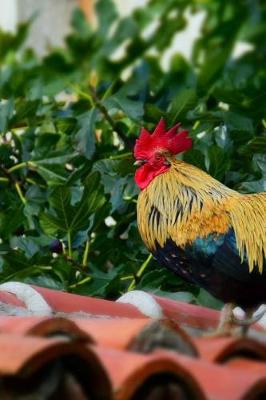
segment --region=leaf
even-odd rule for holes
[[[62,153],[57,155],[53,154],[50,154],[51,156],[47,158],[38,159],[40,158],[33,159],[34,164],[35,164],[38,166],[42,166],[59,165],[64,164],[70,161],[75,155],[75,153],[66,154],[62,154]]]
[[[237,188],[240,192],[245,193],[253,193],[262,192],[266,191],[266,179],[264,178],[256,181],[242,182]]]
[[[40,223],[44,231],[49,235],[54,236],[58,231],[60,232],[67,233],[70,229],[71,221],[73,214],[73,207],[70,205],[71,197],[70,189],[63,186],[59,186],[54,189],[49,198],[49,201],[53,210],[54,214],[50,213],[41,213]]]
[[[218,300],[210,294],[205,290],[201,288],[197,297],[197,301],[200,305],[216,309],[221,309],[222,305],[222,302]]]
[[[264,176],[266,176],[266,154],[261,154],[261,153],[259,154],[255,154],[255,156],[253,158],[256,163]]]
[[[51,289],[63,291],[67,289],[65,285],[50,275],[44,274],[41,270],[40,273],[36,276],[29,276],[25,279],[25,283]],[[37,272],[34,268],[33,270],[35,273]]]
[[[40,176],[42,176],[44,180],[46,180],[47,183],[51,185],[55,185],[60,183],[64,183],[66,180],[66,173],[65,169],[61,166],[57,166],[49,165],[45,166],[40,164],[37,168],[37,172],[38,172]]]
[[[122,212],[127,206],[124,196],[129,188],[130,182],[132,182],[132,178],[128,174],[130,168],[132,171],[132,163],[131,167],[127,160],[123,161],[115,160],[100,160],[94,164],[93,170],[100,172],[102,178],[102,182],[104,186],[105,192],[111,195],[112,212],[115,211]],[[137,193],[137,189],[134,184],[135,191],[134,195]]]
[[[4,238],[9,238],[10,235],[16,231],[16,229],[22,226],[25,221],[25,219],[23,213],[23,206],[22,204],[16,205],[16,207],[12,204],[10,208],[4,212],[0,212],[0,228],[1,236],[6,237]]]
[[[179,301],[188,303],[192,303],[196,304],[197,302],[197,297],[193,294],[191,292],[181,291],[175,292],[175,293],[154,288],[154,289],[148,291],[151,293],[152,293],[157,296],[160,296],[169,298],[175,301]]]
[[[92,280],[88,283],[82,286],[75,291],[76,293],[93,296],[99,296],[103,297],[104,296],[110,291],[111,291],[114,284],[117,285],[119,282],[119,280],[116,269],[111,270],[106,273],[101,271],[97,269],[93,271],[92,276]]]
[[[80,37],[84,39],[88,38],[91,33],[91,29],[86,18],[86,17],[83,12],[79,9],[75,9],[72,15],[71,26],[72,24],[72,26],[80,36]]]
[[[231,130],[246,131],[252,133],[254,129],[253,127],[252,120],[249,118],[245,116],[232,112],[226,112],[224,113],[223,114],[224,120],[227,125]]]
[[[174,97],[173,97],[170,108],[169,112],[170,114],[171,124],[174,124],[180,121],[186,117],[186,113],[190,110],[193,109],[197,102],[197,96],[196,92],[194,88],[184,88]]]
[[[251,152],[253,153],[257,153],[266,154],[266,136],[258,136],[256,137],[248,142],[248,143],[241,148],[241,152],[243,153],[250,154]]]
[[[62,186],[55,188],[49,197],[49,201],[51,208],[51,212],[45,212],[41,214],[40,223],[45,233],[54,236],[58,233],[62,234],[71,233],[71,234],[80,230],[84,230],[91,225],[90,218],[97,209],[103,206],[106,200],[102,188],[99,184],[100,179],[99,174],[95,172],[95,173],[89,175],[86,180],[82,197],[79,202],[76,203],[75,206],[71,205],[71,192],[68,187]]]
[[[8,54],[12,52],[16,52],[26,39],[29,27],[29,22],[24,22],[19,24],[17,28],[17,32],[15,34],[8,32],[0,31],[0,40],[1,44],[0,49],[0,60],[3,60]]]
[[[70,226],[71,230],[75,231],[85,229],[89,224],[89,218],[95,211],[103,206],[106,200],[103,193],[103,189],[100,184],[100,175],[96,172],[89,175],[86,180],[85,183],[83,195],[79,203],[75,206],[73,212],[75,213],[73,214]]]
[[[108,109],[115,108],[122,110],[125,114],[126,115],[135,120],[138,120],[142,118],[144,111],[144,107],[143,102],[129,99],[124,93],[124,91],[122,92],[118,92],[114,95],[108,98],[104,103]]]
[[[0,103],[0,133],[2,132],[6,132],[8,125],[8,123],[13,113],[13,102],[12,98],[4,102],[3,99]]]
[[[192,149],[190,150],[184,154],[183,159],[188,163],[196,166],[199,168],[204,170],[205,168],[205,158],[203,153],[199,150],[195,149]]]
[[[86,113],[79,117],[79,129],[76,135],[76,147],[78,151],[86,156],[86,158],[91,159],[95,151],[95,125],[99,112],[98,110],[94,108]]]
[[[109,0],[98,0],[96,4],[96,12],[98,21],[99,31],[98,30],[99,35],[105,39],[107,34],[110,29],[111,25],[115,20],[118,15],[118,14],[113,1]]]
[[[211,176],[212,176],[218,180],[222,181],[226,171],[230,168],[230,160],[228,154],[229,153],[224,152],[221,148],[215,145],[212,145],[208,150],[208,154],[207,163],[206,167]]]
[[[27,258],[32,258],[40,249],[38,245],[32,239],[28,237],[18,236],[13,236],[13,237],[10,242],[11,247],[20,249],[21,250],[22,250]]]

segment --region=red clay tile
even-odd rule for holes
[[[266,398],[266,344],[255,339],[231,337],[217,338],[199,337],[193,338],[186,333],[183,328],[190,332],[207,331],[217,326],[220,314],[216,311],[163,298],[155,297],[163,310],[165,319],[160,321],[147,318],[131,305],[86,297],[35,287],[55,312],[60,312],[58,317],[10,317],[0,316],[0,375],[4,383],[0,388],[0,398],[3,398],[2,387],[9,389],[26,387],[29,382],[38,382],[39,377],[46,379],[49,388],[49,380],[58,363],[63,366],[64,389],[56,398],[84,400],[89,397],[97,399],[109,399],[111,394],[110,379],[117,400],[199,399],[218,400],[261,400]],[[0,300],[12,305],[24,306],[14,295],[0,291]],[[184,346],[190,357],[180,354]],[[157,350],[161,347],[175,349],[175,351]],[[176,330],[170,333],[168,327]],[[257,336],[263,339],[263,335]]]
[[[134,306],[127,304],[118,303],[106,300],[72,294],[35,286],[33,286],[43,297],[53,310],[67,313],[80,312],[80,311],[98,316],[136,318],[145,318],[142,313],[137,310]]]
[[[92,342],[92,337],[88,333],[81,329],[79,327],[75,322],[71,320],[66,318],[56,317],[46,317],[28,316],[24,317],[18,316],[0,316],[0,333],[12,333],[22,335],[47,336],[60,335],[65,335],[73,339],[79,339],[86,340]]]
[[[266,361],[266,341],[264,344],[258,341],[251,339],[247,337],[226,337],[214,338],[202,337],[194,340],[201,356],[209,361],[223,363],[232,358],[244,355],[248,358],[252,358],[259,359]]]
[[[155,297],[162,308],[164,315],[168,318],[177,322],[183,326],[191,327],[205,331],[216,327],[218,322],[219,322],[220,312],[215,310],[200,306],[190,304],[156,296]]]
[[[234,357],[236,358],[232,358],[227,361],[226,366],[246,370],[244,371],[254,372],[262,374],[262,376],[266,377],[266,363],[261,360],[251,359],[247,359],[243,357]]]
[[[15,306],[21,307],[25,307],[25,304],[20,300],[13,294],[9,293],[5,291],[0,291],[0,302],[8,304]]]
[[[93,319],[75,319],[75,322],[78,324],[79,328],[87,332],[98,344],[122,350],[126,349],[145,353],[150,352],[159,347],[170,348],[192,356],[197,356],[198,352],[193,342],[186,332],[174,325],[175,331],[172,324],[167,321],[156,321],[149,319]]]
[[[189,367],[180,364],[169,352],[165,353],[161,352],[145,355],[97,347],[93,347],[109,374],[113,385],[116,400],[168,399],[199,400],[206,398],[201,385],[190,371]]]
[[[199,382],[202,389],[207,395],[207,398],[211,400],[261,400],[266,398],[266,378],[265,374],[258,370],[251,371],[249,368],[237,368],[224,365],[215,364],[202,360],[193,359],[182,355],[178,355],[172,352],[168,352],[168,356],[173,358],[177,363],[188,369],[191,375]],[[158,351],[162,356],[165,351]]]
[[[128,348],[134,340],[139,333],[152,322],[148,318],[135,319],[123,318],[115,319],[75,319],[75,323],[79,326],[80,329],[84,331],[93,338],[95,342],[101,345],[114,348],[123,350]]]
[[[71,342],[61,338],[44,338],[14,335],[0,334],[0,374],[2,380],[6,380],[7,386],[10,386],[10,382],[15,379],[21,382],[29,380],[30,377],[38,376],[45,373],[57,365],[60,360],[62,369],[68,374],[75,377],[82,387],[88,397],[98,399],[111,399],[111,389],[110,382],[102,365],[94,351],[82,344],[83,343]],[[4,384],[0,388],[0,398],[2,388]]]

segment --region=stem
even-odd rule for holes
[[[128,280],[133,278],[135,277],[131,274],[132,275],[125,276],[120,278],[121,281]]]
[[[70,84],[70,85],[76,94],[78,94],[82,97],[89,101],[92,108],[96,108],[101,112],[103,116],[112,128],[119,136],[129,148],[133,147],[132,139],[131,141],[119,128],[116,123],[109,114],[108,111],[101,101],[98,97],[96,92],[94,88],[90,85],[89,86],[89,93],[87,93],[82,90],[76,86]],[[105,93],[103,100],[107,97],[107,94]]]
[[[89,86],[90,93],[93,101],[96,108],[98,108],[106,120],[110,125],[112,127],[113,131],[115,131],[127,146],[127,147],[131,148],[132,146],[132,142],[123,132],[117,125],[116,123],[109,114],[108,111],[104,105],[98,97],[96,92],[94,88],[91,86]]]
[[[9,182],[9,179],[8,178],[0,177],[0,182]]]
[[[136,283],[136,279],[134,278],[131,282],[129,286],[128,287],[127,292],[131,292],[130,291],[135,289]]]
[[[110,94],[111,94],[114,87],[116,83],[116,81],[114,81],[108,88],[102,97],[102,99],[103,101],[108,98]]]
[[[124,199],[122,200],[129,201],[130,201],[137,204],[137,200],[132,198],[133,197],[126,196],[122,198]]]
[[[194,124],[192,129],[194,130],[197,129],[200,124],[200,122],[198,119]]]
[[[18,182],[16,182],[15,185],[16,190],[21,200],[21,201],[23,204],[24,206],[26,203],[26,199],[23,194],[21,190],[21,188]]]
[[[7,170],[9,172],[7,173],[12,173],[12,172],[22,168],[24,168],[28,166],[28,162],[24,162],[17,164],[13,166]]]
[[[143,263],[137,272],[134,278],[131,282],[127,290],[128,292],[134,289],[136,285],[137,280],[143,275],[143,273],[150,262],[152,258],[152,254],[149,254],[149,255],[145,261]]]
[[[68,250],[68,257],[71,258],[72,258],[72,244],[71,233],[69,230],[67,233]]]
[[[23,194],[19,183],[12,175],[9,170],[5,169],[4,167],[0,165],[0,169],[7,178],[8,179],[10,183],[14,185],[17,192],[24,206],[26,204],[26,200]],[[2,179],[4,179],[3,177]]]
[[[14,278],[18,280],[18,277],[22,274],[20,273],[26,274],[32,270],[34,268],[42,270],[52,270],[52,267],[50,266],[44,266],[34,265],[26,268],[21,271],[17,271],[11,274],[4,278],[4,281],[3,279],[2,283],[5,282],[12,281]]]
[[[84,274],[84,269],[83,265],[82,265],[76,261],[67,254],[66,253],[66,249],[65,251],[63,247],[63,256],[66,261],[67,262],[71,264],[76,270],[83,274]]]
[[[138,271],[136,275],[139,279],[140,278],[148,265],[152,259],[152,254],[149,254],[149,255],[145,261],[143,263]]]
[[[117,160],[129,157],[130,156],[132,156],[132,152],[126,152],[128,153],[119,154],[114,156],[110,156],[109,159],[113,160]]]
[[[91,280],[92,278],[89,276],[85,278],[77,283],[73,284],[68,287],[69,289],[73,289],[76,288],[76,287],[81,285]]]
[[[83,256],[82,265],[85,267],[86,266],[88,261],[88,257],[90,246],[90,241],[88,240],[87,239],[84,252]]]
[[[77,94],[84,98],[90,102],[91,107],[95,107],[94,101],[93,100],[91,96],[87,93],[82,90],[78,87],[74,85],[71,85],[70,83],[70,85],[76,94]]]

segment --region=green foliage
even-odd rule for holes
[[[135,287],[187,301],[218,306],[205,292],[187,284],[159,266],[149,256],[138,235],[135,210],[138,191],[134,183],[132,149],[141,125],[151,130],[161,116],[165,117],[169,125],[181,121],[183,126],[189,129],[194,140],[194,148],[183,155],[184,159],[206,170],[232,188],[246,192],[265,190],[266,162],[266,49],[265,45],[266,23],[266,6],[262,1],[252,2],[214,1],[150,0],[148,7],[136,10],[131,16],[121,19],[111,0],[97,2],[98,29],[91,28],[79,10],[73,12],[72,33],[66,38],[64,48],[53,49],[42,59],[22,46],[30,25],[20,25],[16,35],[0,31],[0,281],[18,280],[89,295],[114,298],[130,288]],[[193,47],[191,61],[186,60],[181,54],[173,54],[167,68],[162,66],[161,61],[176,35],[186,29],[190,16],[198,12],[204,15],[200,34]],[[240,41],[250,44],[248,51],[236,57],[235,50]]]

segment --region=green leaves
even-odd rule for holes
[[[60,235],[58,236],[72,235],[78,231],[88,229],[91,223],[90,217],[98,208],[102,207],[106,200],[102,192],[102,188],[99,184],[100,179],[98,173],[92,173],[86,180],[83,193],[81,199],[74,205],[71,204],[71,188],[64,186],[60,186],[55,188],[49,197],[50,211],[41,214],[40,222],[41,226],[46,234],[53,236]]]
[[[17,31],[17,32],[18,33],[14,34],[7,32],[0,31],[0,44],[1,42],[0,51],[0,61],[4,60],[7,55],[19,49],[25,40],[26,39],[29,26],[29,23],[22,23],[18,26]]]
[[[9,121],[13,113],[13,102],[12,98],[8,100],[2,100],[0,103],[0,133],[3,132],[4,132],[7,130]]]
[[[172,124],[176,122],[177,121],[181,121],[186,117],[186,113],[190,110],[194,108],[197,103],[197,96],[195,88],[184,88],[186,89],[181,89],[181,90],[172,100],[170,108],[170,114],[171,122]]]
[[[230,166],[230,159],[228,153],[224,152],[220,147],[216,146],[211,146],[208,150],[206,162],[207,162],[207,169],[211,176],[212,176],[218,180],[222,181],[224,178],[225,173],[229,170]]]
[[[98,18],[99,30],[99,35],[105,38],[105,37],[109,30],[111,25],[116,19],[118,16],[114,3],[110,0],[99,0],[96,5],[96,10]]]
[[[97,117],[99,112],[97,109],[93,108],[93,109],[87,112],[79,117],[79,129],[76,135],[77,149],[78,151],[86,156],[89,160],[93,155],[95,151],[95,125]]]
[[[132,280],[136,287],[184,301],[206,304],[215,307],[220,306],[203,291],[193,287],[159,266],[153,259],[142,274],[138,275],[139,270],[147,258],[147,252],[139,236],[136,223],[136,202],[139,191],[134,182],[133,147],[142,125],[151,131],[163,115],[169,127],[180,121],[193,139],[193,149],[181,155],[184,160],[206,171],[229,186],[242,192],[265,191],[266,183],[266,125],[265,121],[266,97],[266,82],[265,11],[261,3],[234,2],[230,0],[201,2],[190,1],[150,0],[146,7],[137,9],[125,17],[120,17],[112,0],[98,0],[96,4],[97,28],[91,26],[80,10],[73,11],[72,28],[62,48],[53,49],[42,59],[21,45],[25,38],[29,24],[20,24],[16,34],[0,32],[0,236],[0,282],[15,279],[50,287],[114,299],[130,287]],[[178,32],[183,33],[192,10],[203,17],[191,60],[170,48]],[[251,45],[245,54],[238,51],[240,41]]]

